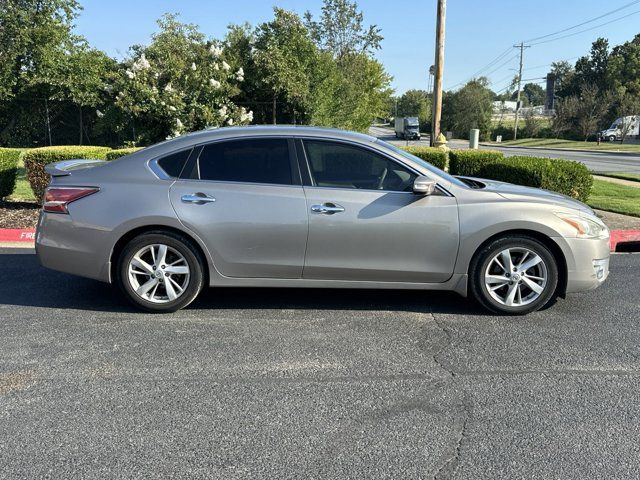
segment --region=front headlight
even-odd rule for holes
[[[563,213],[556,213],[557,216],[576,230],[577,236],[579,238],[599,238],[603,239],[609,237],[609,228],[597,217],[586,214],[582,215]]]

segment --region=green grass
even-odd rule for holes
[[[601,173],[598,175],[614,178],[632,181],[635,181],[640,182],[640,174],[621,172],[608,172],[606,173]],[[640,183],[639,186],[640,188]]]
[[[575,141],[560,139],[536,138],[524,138],[526,139],[511,140],[502,142],[503,145],[510,146],[535,147],[564,148],[570,149],[595,150],[629,152],[640,152],[640,144],[621,144],[613,142],[603,142],[598,146],[596,142]]]
[[[18,176],[15,189],[13,193],[9,198],[13,200],[30,201],[35,201],[35,197],[32,191],[29,183],[26,178],[26,172],[23,161],[19,159],[18,168]]]
[[[594,179],[594,182],[591,194],[587,203],[593,208],[633,216],[640,217],[640,188],[621,185],[605,181]]]

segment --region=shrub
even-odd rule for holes
[[[432,147],[412,146],[401,147],[401,148],[411,154],[429,163],[442,170],[447,170],[448,158],[447,152],[441,149]]]
[[[475,175],[479,177],[550,190],[570,196],[584,202],[588,200],[593,182],[593,177],[585,165],[577,162],[545,158],[521,156],[498,159],[492,162],[488,162],[481,165]]]
[[[465,176],[478,176],[481,166],[505,158],[501,151],[487,150],[463,149],[449,151],[449,169],[451,174]]]
[[[44,169],[47,164],[73,159],[106,159],[106,153],[111,149],[107,147],[85,146],[52,146],[32,149],[23,153],[21,158],[24,162],[29,183],[37,200],[41,203],[45,189],[49,183],[49,176]]]
[[[130,147],[132,148],[127,148],[115,149],[110,151],[106,153],[106,160],[111,161],[130,154],[142,149],[144,147]]]
[[[11,195],[15,188],[18,169],[18,162],[21,151],[20,149],[6,148],[0,148],[0,200]]]

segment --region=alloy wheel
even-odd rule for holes
[[[510,307],[520,307],[530,304],[540,297],[544,291],[548,280],[548,270],[543,258],[534,251],[527,248],[519,247],[517,248],[508,248],[501,251],[490,260],[484,274],[484,283],[487,291],[493,299],[502,305]]]
[[[132,256],[127,269],[129,282],[133,290],[140,298],[153,303],[167,303],[176,300],[185,292],[189,283],[190,271],[186,258],[176,249],[164,244],[151,244],[140,249]]]

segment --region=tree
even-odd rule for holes
[[[528,109],[523,115],[525,123],[525,133],[527,137],[533,138],[537,137],[542,127],[542,122],[540,118],[535,113],[533,109]]]
[[[575,114],[575,123],[578,129],[585,141],[588,139],[589,135],[595,133],[602,122],[613,102],[612,94],[608,91],[602,92],[596,84],[583,84],[580,89],[580,93],[579,100]]]
[[[366,132],[373,121],[376,117],[382,117],[386,114],[389,99],[391,95],[390,82],[391,78],[387,75],[382,65],[365,54],[360,53],[347,55],[341,65],[337,64],[327,52],[321,54],[323,77],[314,89],[313,115],[311,120],[312,124]]]
[[[633,40],[614,47],[608,59],[606,74],[606,80],[609,87],[614,89],[622,95],[628,94],[634,96],[640,96],[640,33]]]
[[[565,88],[559,94],[563,96],[580,94],[583,84],[589,84],[595,86],[602,91],[608,88],[606,76],[609,56],[609,44],[607,39],[603,38],[598,38],[592,45],[589,55],[579,58],[575,65],[575,71]]]
[[[311,85],[310,77],[316,62],[318,52],[300,18],[294,13],[275,7],[273,20],[259,26],[256,33],[255,50],[255,63],[261,75],[262,81],[270,90],[273,101],[273,124],[277,123],[276,114],[276,104],[278,96],[282,95],[289,102],[294,105],[294,111],[307,112]]]
[[[443,123],[452,129],[457,134],[467,139],[470,129],[477,128],[480,130],[482,136],[486,138],[489,134],[491,127],[491,121],[493,110],[493,100],[494,94],[488,87],[488,82],[486,78],[482,77],[468,82],[459,90],[443,98],[446,108],[443,107]]]
[[[562,97],[571,83],[572,78],[575,73],[573,66],[567,61],[563,60],[551,63],[551,72],[555,77],[555,93]]]
[[[571,130],[574,125],[577,109],[578,111],[579,100],[577,96],[568,96],[570,97],[561,98],[556,101],[555,108],[555,113],[552,122],[552,130],[556,138],[560,138],[565,133]]]
[[[61,100],[69,100],[78,108],[78,143],[83,145],[83,136],[90,140],[84,121],[83,109],[90,107],[92,117],[95,113],[96,108],[105,103],[108,81],[113,79],[117,69],[117,62],[100,51],[89,47],[86,41],[80,40],[71,50],[66,57],[66,61],[58,64],[52,77],[51,84],[57,87],[52,97]]]
[[[527,101],[530,106],[539,106],[545,104],[546,97],[546,93],[544,89],[539,85],[534,83],[526,83],[523,88],[523,94]]]
[[[39,116],[47,101],[55,91],[55,86],[50,85],[58,67],[67,61],[67,55],[79,37],[72,35],[73,21],[80,7],[76,0],[3,0],[0,4],[0,126],[0,143],[17,145],[32,144],[34,138],[44,139],[44,119]]]
[[[320,20],[316,22],[309,11],[305,12],[305,23],[313,39],[320,48],[331,53],[336,58],[340,59],[348,54],[361,53],[368,54],[380,48],[380,44],[383,39],[380,28],[375,25],[363,26],[364,15],[358,8],[357,3],[346,0],[324,0]]]
[[[244,70],[227,63],[220,42],[207,40],[195,25],[180,23],[175,15],[165,15],[157,22],[161,30],[154,34],[150,46],[133,46],[133,55],[125,62],[123,70],[115,84],[115,104],[131,117],[137,130],[134,142],[151,143],[186,132],[212,127],[250,123],[253,114],[233,103],[230,98],[238,93],[238,87],[244,79]]]
[[[426,127],[426,125],[430,119],[430,107],[431,103],[427,91],[413,89],[407,91],[399,98],[397,103],[398,111],[397,113],[398,117],[410,116],[413,117],[418,117],[421,127]]]

